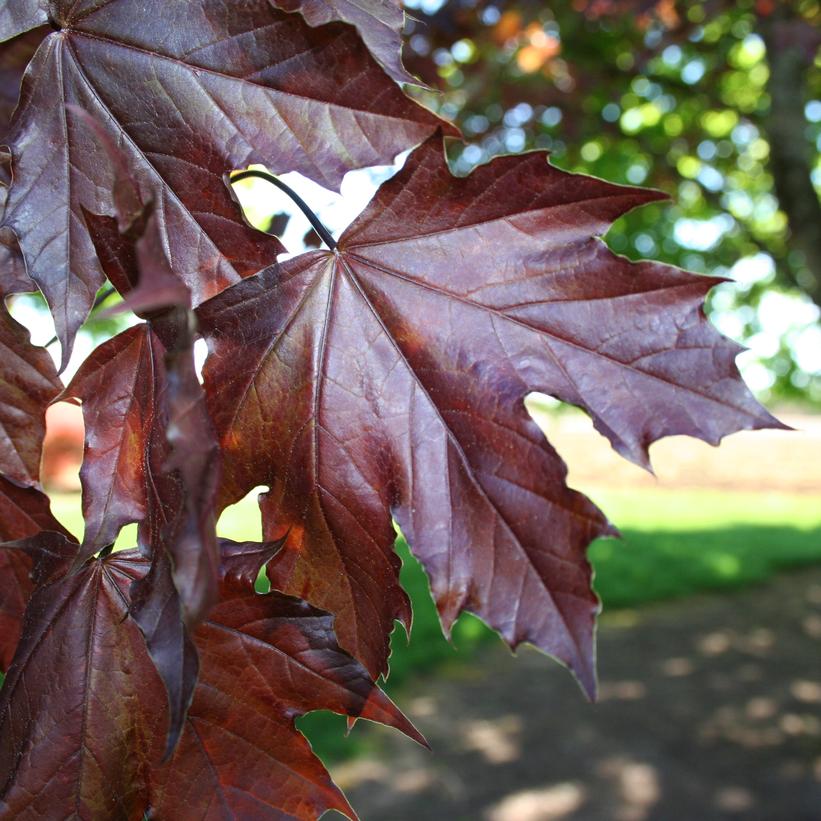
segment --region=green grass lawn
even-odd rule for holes
[[[680,597],[704,590],[730,588],[761,581],[778,570],[821,561],[821,496],[736,493],[713,490],[604,489],[588,492],[622,531],[622,540],[600,540],[591,547],[590,557],[595,569],[595,586],[606,609],[630,607],[649,601]],[[495,637],[478,619],[465,614],[455,626],[452,645],[443,639],[423,571],[401,539],[396,546],[403,560],[402,581],[414,604],[413,640],[408,644],[400,627],[394,632],[391,674],[385,688],[394,693],[413,676],[467,660],[477,645]],[[321,755],[330,761],[354,754],[368,743],[356,731],[346,740],[344,719],[318,712],[299,722]],[[260,538],[259,516],[253,499],[246,499],[226,511],[219,525],[220,534],[239,540]],[[54,511],[77,536],[81,526],[78,497],[65,495],[54,499]],[[134,543],[135,529],[129,526],[118,541],[120,547]]]

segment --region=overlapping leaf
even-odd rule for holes
[[[9,127],[11,116],[17,103],[24,71],[43,39],[50,30],[46,27],[41,27],[28,32],[6,42],[0,43],[0,142],[4,139]]]
[[[147,489],[146,456],[157,403],[156,392],[164,388],[164,347],[149,324],[141,324],[128,329],[98,347],[80,368],[62,398],[73,397],[82,401],[86,433],[85,450],[81,473],[85,527],[84,544],[89,555],[114,542],[121,527],[127,523],[143,521],[147,510]]]
[[[354,167],[390,162],[396,153],[421,141],[437,126],[437,118],[405,97],[370,55],[352,27],[339,23],[312,29],[300,16],[278,10],[267,0],[227,4],[221,0],[136,3],[124,0],[100,3],[63,1],[50,3],[53,24],[61,29],[50,34],[37,52],[24,81],[19,108],[9,138],[15,168],[4,222],[18,235],[30,272],[52,307],[65,361],[74,333],[87,314],[102,276],[82,219],[82,207],[95,214],[112,214],[110,168],[101,160],[99,147],[66,105],[74,105],[99,119],[125,153],[142,191],[158,192],[155,205],[171,264],[192,291],[195,304],[271,261],[281,248],[277,241],[246,226],[222,179],[228,170],[261,161],[275,171],[298,170],[326,185],[337,186],[343,174]]]
[[[330,616],[298,600],[275,592],[255,596],[253,588],[259,567],[273,552],[271,545],[224,543],[220,601],[195,635],[202,665],[199,683],[178,750],[169,764],[155,774],[151,800],[159,818],[208,818],[301,819],[312,821],[330,808],[354,817],[349,805],[295,727],[293,720],[309,711],[321,708],[394,726],[423,743],[420,736],[387,697],[375,687],[363,668],[336,645]]]
[[[51,514],[47,497],[39,490],[40,466],[45,429],[45,410],[62,387],[49,354],[43,349],[32,344],[27,331],[10,316],[4,305],[0,305],[0,540],[25,538],[42,530],[64,531]],[[19,639],[23,613],[32,589],[30,575],[31,561],[24,553],[0,553],[0,667],[6,671]],[[0,247],[0,299],[15,288]]]
[[[0,551],[0,669],[7,671],[18,643],[25,609],[34,588],[30,575],[32,565],[30,557],[23,551]],[[23,539],[43,531],[52,531],[69,535],[51,513],[48,497],[35,487],[23,488],[0,476],[0,542]]]
[[[151,572],[135,587],[132,615],[143,631],[151,655],[168,691],[171,714],[169,748],[176,743],[197,677],[197,658],[189,633],[216,601],[217,567],[214,503],[218,480],[218,449],[193,363],[193,340],[187,290],[171,272],[159,237],[157,220],[152,214],[130,255],[136,268],[123,271],[124,286],[138,285],[126,294],[126,303],[136,308],[164,309],[152,321],[133,327],[104,343],[85,361],[63,396],[81,399],[86,426],[86,448],[81,474],[86,531],[80,561],[113,542],[120,528],[128,522],[140,522],[140,544],[145,555],[152,558]],[[117,225],[103,219],[88,225],[112,233]]]
[[[77,547],[59,537],[46,534],[5,550],[28,550],[38,560],[38,584],[27,610],[21,641],[0,696],[0,808],[5,817],[23,819],[58,817],[141,819],[148,802],[149,764],[159,760],[166,724],[163,688],[149,659],[141,632],[128,616],[128,591],[133,580],[145,570],[145,561],[136,556],[114,556],[90,562],[75,573],[68,572]]]
[[[400,0],[271,0],[280,8],[286,11],[299,11],[311,26],[323,25],[333,21],[341,21],[355,26],[360,36],[374,57],[393,79],[401,83],[420,83],[406,71],[401,61],[402,37],[405,17]]]
[[[530,641],[570,665],[589,694],[594,691],[593,622],[597,607],[584,550],[593,537],[612,532],[603,515],[584,497],[565,486],[566,467],[527,414],[522,401],[529,391],[542,391],[586,409],[621,454],[645,465],[650,442],[678,432],[714,442],[731,431],[777,424],[750,396],[733,365],[738,349],[710,327],[702,312],[703,297],[716,281],[653,263],[634,264],[615,256],[597,238],[617,216],[660,195],[557,170],[539,153],[497,159],[462,180],[451,176],[435,137],[412,155],[402,172],[382,187],[368,208],[340,239],[338,253],[311,252],[247,279],[200,307],[211,354],[205,369],[206,390],[225,456],[223,504],[236,500],[256,484],[271,486],[262,503],[266,537],[288,537],[270,570],[273,584],[336,613],[339,640],[375,673],[385,666],[385,638],[394,617],[404,615],[404,600],[395,584],[392,515],[426,568],[445,629],[463,609],[480,615],[512,645]]]
[[[4,144],[13,110],[16,106],[24,70],[49,29],[41,27],[6,42],[0,42],[0,145]],[[14,232],[8,228],[0,228],[0,290],[4,295],[36,290],[36,286],[26,274],[25,266]],[[0,225],[4,211],[10,180],[10,159],[4,150],[0,147]]]
[[[48,23],[47,0],[7,0],[0,8],[0,42],[9,40],[37,27]]]
[[[202,658],[202,677],[180,746],[169,763],[160,765],[165,733],[164,692],[145,650],[141,633],[128,614],[132,584],[145,576],[149,563],[134,550],[92,560],[75,573],[69,572],[76,547],[51,533],[25,542],[4,546],[3,552],[28,551],[38,557],[38,584],[27,613],[24,635],[0,700],[0,767],[6,778],[0,788],[0,810],[13,818],[78,817],[141,819],[147,809],[158,818],[279,818],[314,819],[331,807],[352,816],[351,809],[294,725],[295,718],[313,709],[328,709],[389,724],[422,741],[414,729],[353,659],[338,648],[333,636],[331,617],[282,594],[257,595],[253,590],[257,572],[277,545],[224,544],[220,603],[195,635]],[[44,680],[60,683],[51,689],[39,686]]]
[[[45,410],[49,403],[63,388],[47,350],[31,344],[28,332],[9,315],[4,306],[0,306],[0,473],[22,485],[35,485],[39,483],[40,462],[45,428]]]

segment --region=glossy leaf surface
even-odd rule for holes
[[[85,451],[80,475],[83,488],[83,512],[86,525],[84,539],[85,553],[89,555],[114,542],[121,527],[128,523],[143,521],[147,512],[147,491],[149,478],[146,461],[157,404],[157,392],[165,389],[164,346],[147,322],[132,327],[100,345],[85,361],[61,397],[81,399],[85,426]]]
[[[39,483],[41,453],[45,431],[45,412],[49,402],[63,389],[52,360],[46,349],[31,344],[28,332],[9,315],[4,306],[0,304],[0,473],[22,485],[35,485]]]
[[[376,60],[395,81],[402,83],[420,83],[406,71],[401,61],[402,33],[405,17],[400,0],[273,0],[278,7],[286,11],[299,11],[311,27],[337,21],[348,23],[356,27],[360,36]]]
[[[151,802],[159,818],[204,819],[208,818],[301,819],[311,821],[332,808],[354,818],[352,810],[294,724],[294,718],[319,708],[390,724],[422,742],[421,737],[384,694],[376,688],[360,664],[338,648],[334,637],[332,617],[298,600],[275,592],[259,595],[253,591],[258,570],[277,546],[224,542],[220,601],[195,634],[201,661],[200,681],[187,719],[185,732],[173,760],[155,774]]]
[[[77,547],[59,538],[41,536],[4,550],[25,549],[34,554],[40,580],[27,609],[21,642],[0,694],[0,770],[3,774],[0,803],[4,816],[22,819],[57,817],[141,819],[147,802],[149,764],[158,759],[165,728],[164,693],[148,656],[142,635],[128,615],[128,590],[135,576],[144,571],[145,561],[135,556],[113,556],[88,563],[77,573],[68,572]],[[55,682],[55,687],[43,686],[43,682]]]
[[[9,40],[39,26],[46,24],[48,20],[47,5],[47,0],[7,0],[0,8],[0,41]]]
[[[54,533],[3,547],[3,553],[30,552],[37,562],[38,585],[27,612],[24,637],[2,692],[0,762],[5,778],[0,795],[0,809],[11,817],[28,819],[56,816],[142,818],[145,811],[158,818],[279,818],[314,819],[331,807],[353,817],[350,807],[293,723],[295,718],[313,709],[327,709],[388,724],[423,741],[390,700],[376,688],[361,666],[336,646],[330,616],[282,594],[257,595],[253,590],[257,572],[278,545],[223,543],[220,602],[195,634],[202,661],[201,678],[180,745],[170,763],[159,765],[165,733],[164,692],[147,654],[140,630],[128,615],[131,589],[148,571],[148,562],[133,549],[88,562],[78,573],[70,572],[75,547]],[[44,679],[62,682],[58,690],[36,686]]]
[[[124,0],[100,3],[60,1],[49,4],[56,28],[38,50],[24,81],[20,105],[9,136],[15,178],[3,220],[19,237],[30,275],[41,287],[53,312],[65,362],[75,331],[84,319],[103,277],[82,219],[82,208],[96,214],[112,214],[112,174],[95,139],[85,130],[71,106],[84,110],[101,122],[127,157],[143,193],[159,192],[155,204],[172,266],[191,289],[195,304],[272,261],[281,247],[277,241],[246,226],[223,178],[230,169],[261,161],[275,172],[298,170],[326,185],[337,186],[345,172],[356,167],[391,162],[396,153],[421,141],[437,127],[437,118],[405,97],[369,54],[353,28],[341,24],[312,28],[297,14],[283,13],[266,0],[227,4],[219,0],[137,3]]]
[[[86,557],[113,542],[122,525],[138,521],[143,552],[155,562],[151,573],[135,594],[134,617],[144,631],[152,655],[168,689],[172,711],[172,741],[176,737],[192,694],[197,672],[196,654],[186,631],[202,618],[216,598],[216,546],[213,501],[217,481],[216,448],[192,360],[191,346],[174,347],[180,336],[174,322],[187,322],[185,315],[161,320],[158,333],[153,322],[134,326],[100,346],[86,361],[64,395],[82,399],[86,430],[86,449],[81,473],[84,513],[87,526],[81,557]]]
[[[259,484],[271,486],[262,504],[266,537],[288,539],[270,569],[272,584],[336,613],[339,640],[375,673],[385,669],[387,635],[395,617],[406,617],[404,597],[396,584],[392,515],[426,568],[446,631],[461,611],[471,610],[497,629],[512,646],[529,641],[568,664],[591,696],[594,691],[593,624],[598,607],[584,550],[593,538],[613,531],[594,504],[565,485],[566,467],[525,411],[523,400],[530,391],[541,391],[585,408],[620,453],[646,466],[648,444],[663,436],[684,432],[714,443],[733,430],[777,425],[742,385],[733,361],[739,349],[712,329],[702,313],[703,296],[716,281],[653,263],[634,264],[613,255],[598,238],[621,213],[660,196],[551,168],[542,152],[498,159],[462,179],[451,177],[435,137],[416,152],[340,239],[338,255],[315,251],[269,269],[231,288],[200,308],[211,352],[205,372],[209,402],[225,455],[223,505]]]
[[[43,39],[50,30],[47,26],[33,30],[6,42],[0,43],[0,139],[4,138],[8,130],[12,114],[17,103],[24,71]]]
[[[34,588],[30,576],[32,565],[30,557],[24,551],[0,550],[0,669],[7,672],[18,643],[25,609]],[[52,531],[69,535],[51,513],[48,497],[36,488],[22,488],[0,476],[0,542],[11,541],[33,536],[42,531]]]

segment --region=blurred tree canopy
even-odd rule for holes
[[[405,63],[435,91],[416,90],[423,102],[459,123],[470,145],[453,147],[453,168],[464,173],[496,154],[532,148],[550,148],[554,164],[619,182],[655,186],[671,195],[673,203],[650,206],[621,220],[606,236],[614,250],[632,257],[653,257],[692,270],[731,277],[736,283],[716,288],[709,307],[714,321],[728,334],[754,348],[746,375],[765,397],[821,402],[821,224],[819,148],[821,144],[821,4],[816,0],[769,0],[681,2],[674,0],[449,0],[406,0],[409,19]]]

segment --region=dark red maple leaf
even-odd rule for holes
[[[48,22],[47,0],[14,0],[4,3],[0,9],[0,41],[9,40]]]
[[[20,819],[67,817],[141,819],[148,802],[148,776],[151,763],[159,760],[166,722],[163,689],[146,652],[143,636],[128,615],[129,587],[147,564],[141,557],[114,555],[87,563],[77,572],[70,572],[77,547],[56,534],[44,534],[22,542],[4,546],[3,552],[25,550],[35,557],[37,586],[27,609],[22,638],[0,695],[0,807],[4,816]]]
[[[647,446],[662,436],[687,433],[713,443],[732,430],[778,425],[750,396],[733,363],[739,348],[719,335],[702,313],[703,296],[716,281],[655,263],[634,263],[613,255],[598,238],[614,219],[637,205],[659,199],[658,194],[559,171],[540,152],[494,160],[461,180],[450,175],[438,137],[418,149],[341,238],[337,252],[310,252],[241,282],[201,306],[199,313],[211,353],[205,368],[206,393],[224,453],[223,506],[259,484],[271,486],[261,503],[266,538],[288,537],[269,570],[273,585],[336,613],[339,641],[375,673],[385,670],[388,636],[394,617],[407,618],[407,603],[397,583],[391,517],[395,517],[427,571],[445,630],[464,609],[480,615],[513,646],[527,640],[570,665],[589,694],[594,692],[593,621],[598,608],[584,551],[592,538],[614,532],[594,504],[565,485],[566,467],[525,411],[523,400],[529,391],[541,391],[584,408],[620,454],[647,466]]]
[[[79,562],[113,542],[120,528],[128,522],[140,522],[140,547],[153,561],[151,573],[135,589],[133,616],[144,632],[152,656],[168,689],[171,712],[170,746],[176,742],[197,676],[196,654],[187,632],[199,622],[216,599],[217,564],[214,501],[219,476],[216,442],[193,363],[192,339],[186,309],[177,309],[127,330],[97,348],[85,362],[62,396],[81,399],[86,427],[86,446],[81,475],[86,532]]]
[[[18,643],[25,609],[33,589],[33,583],[30,577],[32,566],[30,557],[23,551],[0,551],[0,669],[7,671]],[[48,498],[37,488],[23,488],[0,476],[0,542],[23,539],[43,531],[55,531],[71,538],[51,512]]]
[[[19,484],[33,486],[39,484],[40,462],[45,431],[45,409],[62,388],[51,357],[45,349],[31,344],[28,332],[9,315],[4,306],[0,304],[0,391],[2,395],[0,406],[0,473]]]
[[[53,312],[65,362],[76,330],[84,320],[103,277],[82,219],[82,207],[95,214],[113,214],[111,173],[96,142],[66,105],[74,105],[99,119],[126,156],[141,190],[158,192],[155,204],[172,266],[191,289],[195,304],[271,261],[282,248],[275,239],[246,226],[222,179],[227,170],[260,161],[278,172],[295,169],[324,184],[337,186],[346,170],[391,161],[398,152],[420,142],[440,124],[434,115],[406,98],[368,53],[353,27],[338,23],[312,28],[298,15],[280,11],[268,0],[226,4],[221,0],[138,3],[122,0],[93,4],[61,0],[48,4],[54,30],[42,43],[24,79],[20,104],[9,135],[15,175],[3,221],[18,235],[30,274],[42,290]],[[42,24],[42,7],[33,3],[28,25]],[[0,36],[10,37],[21,27],[0,22]]]
[[[400,0],[272,0],[276,6],[286,11],[299,11],[311,26],[323,25],[333,21],[341,21],[355,26],[360,36],[374,57],[391,77],[398,82],[420,84],[419,80],[410,75],[401,63],[402,33],[405,21],[405,15]]]
[[[17,103],[23,74],[26,66],[49,29],[40,27],[0,44],[0,225],[4,211],[10,180],[10,157],[2,147],[9,125],[12,113]],[[25,266],[14,232],[8,228],[0,228],[0,292],[5,295],[36,290],[36,286],[26,273]]]
[[[218,449],[193,361],[194,332],[190,290],[171,269],[153,199],[145,203],[123,155],[97,122],[83,111],[73,111],[102,145],[113,169],[115,218],[83,212],[88,231],[106,272],[125,298],[118,309],[129,308],[150,321],[106,342],[89,357],[63,395],[82,400],[86,425],[86,450],[81,475],[87,531],[76,562],[81,563],[99,549],[111,544],[124,523],[140,522],[139,539],[142,552],[151,559],[150,571],[133,586],[131,614],[145,636],[148,650],[167,689],[170,718],[167,753],[176,746],[198,674],[198,657],[189,633],[215,602],[217,594],[218,562],[214,509],[218,478]]]
[[[0,141],[4,138],[7,132],[11,117],[18,100],[22,78],[26,67],[45,36],[51,31],[48,27],[42,27],[25,33],[6,42],[0,43]]]
[[[219,603],[195,634],[202,659],[201,679],[180,746],[169,763],[160,765],[165,728],[163,689],[148,657],[140,631],[129,616],[130,592],[148,570],[148,561],[133,550],[90,560],[78,572],[70,572],[76,547],[57,534],[43,534],[36,538],[3,546],[2,553],[29,552],[37,559],[37,587],[27,611],[24,635],[0,697],[0,767],[6,778],[0,789],[0,808],[7,815],[22,819],[64,816],[141,819],[145,811],[158,818],[207,818],[219,806],[219,817],[314,819],[332,807],[353,817],[350,807],[293,723],[294,719],[313,709],[327,709],[388,724],[424,742],[400,712],[367,676],[363,668],[335,644],[330,616],[278,592],[260,596],[253,591],[257,572],[278,545],[223,543]],[[58,689],[37,686],[44,680],[61,682]]]
[[[45,410],[62,386],[47,350],[31,344],[28,332],[10,316],[4,305],[0,306],[0,472],[0,541],[24,538],[44,529],[66,533],[51,513],[48,499],[40,490],[40,467],[45,428]],[[32,589],[30,577],[31,561],[24,553],[0,553],[0,668],[7,670],[19,639],[23,613]],[[0,240],[0,298],[19,289],[15,287],[14,261],[6,257]]]
[[[83,513],[85,522],[84,551],[88,556],[114,542],[121,527],[128,523],[144,521],[147,511],[147,490],[146,457],[158,402],[156,394],[165,387],[165,348],[149,324],[145,323],[128,329],[100,345],[84,362],[61,397],[81,399],[86,432],[85,451],[80,475],[83,488]]]
[[[152,806],[159,818],[205,818],[218,817],[268,819],[294,818],[312,821],[331,808],[354,818],[349,805],[294,724],[295,718],[320,708],[393,726],[423,744],[424,740],[389,699],[373,683],[362,666],[337,646],[333,631],[333,618],[301,601],[274,591],[260,596],[253,592],[258,570],[272,555],[277,545],[223,542],[221,600],[195,634],[201,660],[200,679],[179,747],[171,762],[153,775]]]

